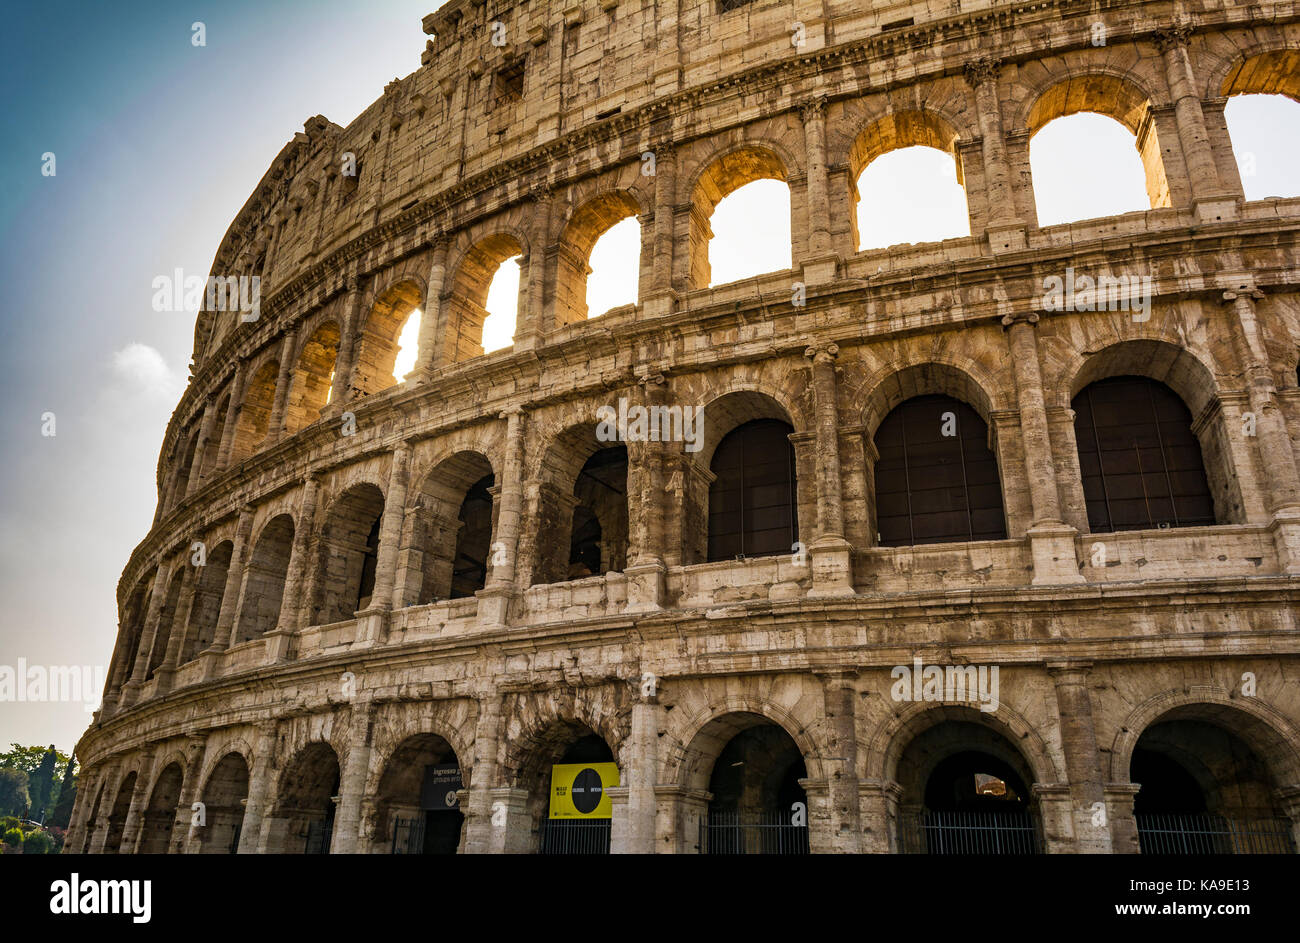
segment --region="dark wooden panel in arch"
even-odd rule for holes
[[[987,446],[987,425],[975,410],[958,400],[944,395],[927,395],[910,399],[892,410],[878,428],[874,440],[879,456],[875,470],[877,525],[881,546],[893,546],[1006,538],[1006,524],[996,457]]]
[[[1091,383],[1072,400],[1082,480],[1090,528],[1094,532],[1215,524],[1214,510],[1199,443],[1191,429],[1192,415],[1179,397],[1165,385],[1145,377],[1122,376]]]
[[[730,432],[717,446],[710,468],[716,477],[710,486],[708,561],[732,559],[739,555],[751,557],[791,553],[797,530],[795,454],[788,437],[794,430],[787,423],[773,419],[760,419],[745,423]]]

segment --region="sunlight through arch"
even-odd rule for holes
[[[1039,226],[1047,226],[1151,209],[1146,183],[1146,171],[1133,134],[1115,118],[1092,112],[1080,112],[1049,121],[1032,137],[1030,144],[1030,161]]]
[[[784,180],[760,179],[740,187],[719,201],[709,222],[713,235],[708,248],[711,271],[710,287],[767,273],[785,270],[791,268],[790,190]]]
[[[951,155],[935,147],[916,145],[889,151],[872,160],[857,179],[859,201],[857,206],[858,228],[860,239],[859,251],[882,248],[903,243],[931,242],[970,236],[969,219],[965,190],[958,181],[956,163]]]
[[[486,308],[489,313],[483,323],[483,338],[482,342],[484,354],[512,346],[517,323],[519,287],[521,271],[520,264],[523,255],[517,255],[503,261],[492,278],[487,295]]]

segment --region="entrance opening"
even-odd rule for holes
[[[278,800],[271,817],[268,851],[293,854],[329,854],[340,779],[339,765],[335,752],[328,744],[317,742],[306,746],[291,762],[281,779]]]
[[[442,737],[432,734],[421,734],[407,739],[394,751],[387,764],[380,782],[376,807],[378,841],[392,854],[455,854],[460,846],[464,816],[459,807],[457,793],[465,784],[454,749]]]
[[[172,763],[160,774],[145,811],[143,832],[138,850],[142,854],[165,854],[169,851],[177,814],[183,779],[182,767],[177,763]]]
[[[546,783],[547,804],[541,824],[539,850],[540,854],[608,854],[610,847],[610,827],[609,800],[605,793],[606,787],[617,783],[617,771],[603,764],[614,764],[614,756],[604,739],[598,735],[591,733],[580,736],[569,745],[541,779]]]
[[[244,802],[248,797],[249,775],[248,766],[242,755],[230,752],[220,761],[209,778],[202,795],[207,826],[199,830],[200,836],[199,852],[205,854],[234,854],[238,851],[244,816]]]
[[[804,759],[794,739],[779,725],[760,719],[757,724],[741,731],[728,741],[715,760],[708,787],[712,795],[706,818],[701,821],[700,852],[706,854],[805,854],[809,852],[807,795],[798,781],[807,777]]]

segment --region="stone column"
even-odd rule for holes
[[[1112,846],[1108,812],[1087,678],[1092,664],[1084,662],[1047,663],[1048,670],[1054,681],[1062,749],[1066,763],[1076,851],[1080,853],[1110,853]]]
[[[887,854],[900,852],[897,825],[902,787],[894,781],[872,781],[860,781],[858,786],[859,812],[861,835],[860,850],[865,853]]]
[[[344,315],[339,346],[328,406],[322,411],[323,415],[337,416],[341,413],[349,396],[355,363],[356,336],[360,321],[361,295],[359,280],[354,276],[349,276],[345,284],[347,295],[344,304]]]
[[[1043,385],[1035,327],[1039,320],[1038,313],[1003,316],[1002,324],[1008,335],[1009,352],[1015,374],[1025,467],[1029,485],[1032,521],[1027,533],[1034,562],[1033,584],[1053,584],[1083,582],[1084,578],[1079,572],[1075,544],[1076,530],[1063,522],[1043,391]]]
[[[1163,57],[1170,97],[1174,104],[1179,140],[1187,168],[1194,209],[1199,219],[1214,220],[1236,218],[1236,203],[1221,184],[1212,151],[1200,99],[1196,92],[1197,81],[1190,60],[1187,44],[1191,31],[1187,26],[1176,26],[1155,31],[1153,38]]]
[[[124,822],[119,854],[138,854],[144,823],[144,813],[147,805],[153,773],[153,751],[144,751],[141,757],[140,765],[127,815]]]
[[[216,464],[216,472],[225,471],[229,466],[232,452],[240,406],[247,377],[247,363],[241,357],[236,363],[235,371],[230,390],[230,398],[223,428],[223,433]]]
[[[156,690],[160,695],[170,690],[173,675],[177,667],[181,650],[186,633],[197,589],[197,568],[186,558],[182,556],[182,583],[163,661],[155,675],[157,682]]]
[[[292,376],[298,331],[298,327],[286,332],[281,344],[279,368],[271,413],[269,418],[267,439],[268,445],[273,445],[283,437],[287,402]]]
[[[286,661],[292,659],[297,630],[303,627],[302,613],[304,592],[307,576],[308,560],[318,498],[320,476],[316,473],[309,473],[306,478],[299,506],[280,613],[275,630],[274,657],[277,662]]]
[[[381,521],[376,563],[374,587],[370,608],[388,610],[393,608],[398,553],[408,493],[410,448],[408,444],[402,443],[394,451],[383,513]]]
[[[657,695],[652,694],[634,703],[631,710],[630,734],[620,758],[620,786],[609,790],[616,807],[611,822],[611,853],[628,854],[654,854],[656,849],[656,824],[657,802],[655,792],[658,764],[658,735],[663,708],[657,703]],[[635,679],[633,686],[640,688],[641,679]]]
[[[805,355],[811,362],[811,385],[814,397],[816,449],[816,503],[817,511],[816,534],[808,549],[812,558],[813,584],[809,596],[850,595],[854,593],[852,582],[852,548],[844,537],[844,522],[839,450],[837,383],[834,362],[840,350],[837,345],[807,347]]]
[[[1267,503],[1281,568],[1287,573],[1300,573],[1300,478],[1285,417],[1280,408],[1270,362],[1256,313],[1255,302],[1265,297],[1262,292],[1249,284],[1223,292],[1222,301],[1233,306],[1233,342],[1246,379],[1257,453],[1260,457]],[[1243,426],[1249,434],[1250,424],[1243,421]]]
[[[495,824],[493,820],[492,793],[498,774],[498,748],[501,713],[501,697],[494,692],[485,692],[478,700],[478,715],[475,732],[469,791],[464,829],[464,852],[470,854],[488,853],[492,849]]]
[[[240,511],[232,552],[212,646],[208,651],[214,653],[224,652],[229,646],[237,610],[253,523],[254,509],[252,505],[244,505]]]
[[[349,748],[344,769],[340,779],[340,794],[333,829],[330,854],[356,854],[360,848],[361,808],[367,781],[371,751],[371,735],[372,711],[369,699],[358,696],[352,707],[349,735]]]
[[[206,809],[203,816],[204,826],[196,825],[193,805],[200,800],[206,743],[206,735],[192,735],[187,742],[182,788],[179,798],[167,854],[198,853],[203,828],[208,827]]]
[[[988,232],[991,246],[996,252],[1025,248],[1024,222],[1016,217],[1013,180],[1006,152],[1003,123],[997,88],[1000,60],[982,58],[965,64],[965,78],[975,93],[976,109],[981,133],[985,188],[989,209]]]
[[[545,333],[557,327],[555,311],[547,312],[547,285],[553,259],[550,249],[551,229],[555,200],[553,191],[548,185],[542,184],[533,188],[530,194],[533,211],[532,225],[529,230],[529,244],[521,276],[520,300],[526,302],[517,306],[514,346],[516,350],[525,350],[537,347]]]
[[[666,137],[660,137],[652,146],[655,164],[654,213],[650,283],[641,290],[641,302],[638,309],[643,317],[653,317],[670,313],[673,309],[676,297],[674,289],[674,214],[676,179],[676,160],[673,145]]]
[[[188,492],[196,490],[202,480],[206,480],[215,469],[204,466],[203,458],[213,434],[217,416],[216,402],[214,396],[210,395],[205,398],[204,412],[201,420],[198,440],[190,473]]]
[[[263,839],[263,825],[268,819],[268,800],[272,785],[273,773],[272,765],[276,741],[276,725],[274,721],[267,721],[257,725],[249,782],[249,792],[245,805],[237,854],[265,853],[266,849]]]
[[[804,281],[809,284],[818,284],[835,280],[839,259],[834,255],[830,230],[831,214],[826,157],[826,131],[825,124],[826,100],[825,96],[818,96],[804,102],[800,106],[805,141],[807,168],[807,225],[808,241],[804,251],[803,272]]]
[[[438,353],[439,340],[446,336],[442,296],[445,290],[446,273],[450,242],[448,235],[441,234],[434,239],[431,263],[426,282],[426,292],[418,342],[418,363],[413,375],[416,382],[427,382],[440,364]]]
[[[121,783],[121,768],[116,769],[106,772],[102,780],[104,787],[97,819],[87,822],[89,833],[86,848],[87,854],[104,854],[108,835],[111,825],[111,815],[117,791]]]
[[[629,499],[634,480],[641,484],[636,506],[629,501],[632,557],[624,571],[628,581],[628,612],[660,610],[666,589],[666,569],[664,562],[666,504],[664,491],[666,483],[665,471],[668,443],[656,440],[640,443],[640,449],[628,448],[629,461],[639,454],[641,466],[636,475],[629,474]],[[652,416],[667,406],[667,382],[662,372],[641,378],[638,384],[640,405],[646,407]]]
[[[166,593],[167,581],[172,570],[159,560],[146,617],[142,625],[140,642],[137,649],[129,680],[124,687],[123,696],[124,705],[129,706],[134,700],[139,688],[146,680],[147,668]]]
[[[521,407],[515,406],[504,410],[499,417],[507,420],[506,440],[502,468],[499,505],[490,557],[503,561],[491,565],[484,590],[478,591],[480,623],[498,625],[505,623],[510,599],[516,592],[516,579],[518,568],[519,536],[523,505],[523,473],[525,434],[525,418]]]
[[[1140,849],[1134,812],[1134,800],[1141,786],[1131,783],[1109,783],[1104,787],[1104,792],[1111,837],[1111,854],[1138,854]]]
[[[856,853],[862,850],[862,832],[857,764],[857,743],[855,709],[857,693],[852,672],[830,671],[820,676],[826,721],[830,732],[829,755],[822,759],[826,771],[827,793],[824,811],[826,816],[824,834],[827,846],[824,850],[836,853]]]
[[[1077,849],[1077,837],[1074,830],[1073,811],[1073,802],[1068,785],[1058,784],[1032,783],[1030,789],[1042,827],[1043,851],[1048,854],[1066,854],[1075,853]]]

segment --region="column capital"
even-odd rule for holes
[[[965,80],[972,88],[976,88],[996,78],[1000,70],[1002,59],[993,57],[981,57],[965,63],[963,68]]]
[[[1175,48],[1187,46],[1191,35],[1193,31],[1191,27],[1186,25],[1174,25],[1158,28],[1152,32],[1152,39],[1159,51],[1163,53]]]
[[[512,418],[522,418],[524,415],[524,410],[522,406],[514,405],[506,408],[500,411],[498,418],[508,420]]]
[[[805,123],[815,119],[824,118],[828,100],[827,94],[815,94],[800,101],[797,106],[800,112],[801,118]]]
[[[834,342],[827,344],[813,344],[805,349],[804,356],[813,361],[814,364],[833,363],[841,349]]]
[[[1265,296],[1264,292],[1257,287],[1249,286],[1243,286],[1236,289],[1231,289],[1223,291],[1220,299],[1220,303],[1232,303],[1236,301],[1240,298],[1246,298],[1256,300],[1262,300]]]
[[[1035,325],[1041,320],[1041,316],[1037,311],[1028,310],[1024,311],[1014,312],[1003,315],[1000,322],[1004,329],[1008,329],[1012,326],[1019,323],[1025,323],[1031,326]]]

